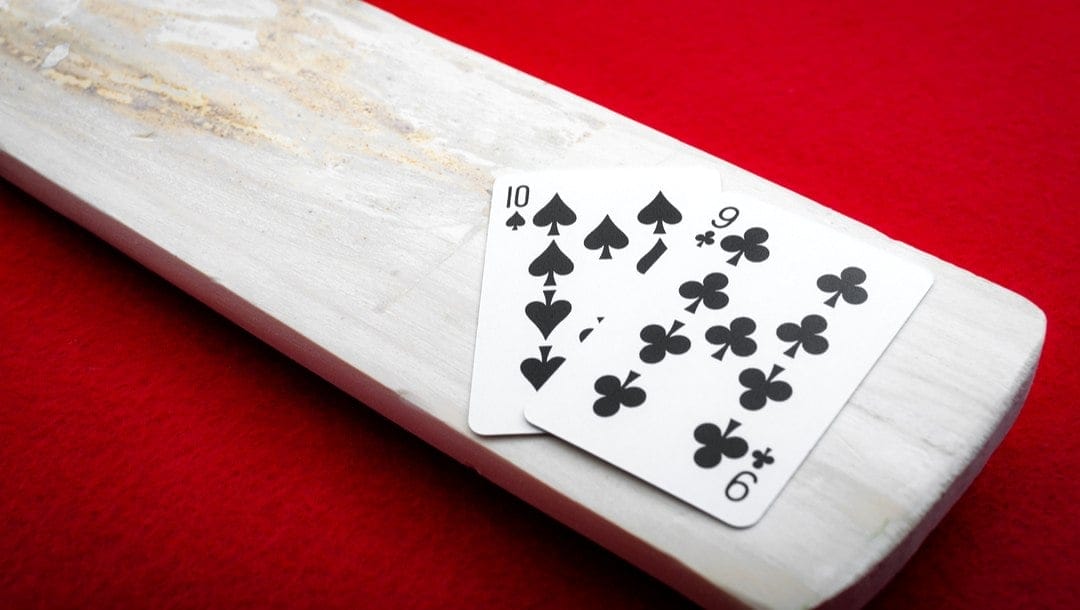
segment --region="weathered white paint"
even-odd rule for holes
[[[258,46],[256,31],[227,24],[210,21],[197,21],[180,18],[173,18],[161,26],[156,33],[151,36],[152,41],[159,43],[174,43],[205,47],[218,50],[236,49],[247,50]]]
[[[969,483],[1015,418],[1037,363],[1045,325],[1041,312],[1021,297],[911,248],[747,172],[503,65],[413,28],[376,9],[350,1],[283,2],[271,11],[267,2],[236,3],[86,0],[51,28],[57,6],[28,0],[12,2],[0,21],[0,172],[284,352],[485,475],[703,602],[790,607],[865,600],[893,574]],[[552,438],[481,439],[466,430],[465,412],[480,282],[485,220],[492,174],[500,168],[679,165],[709,163],[722,173],[726,189],[748,191],[795,214],[831,225],[933,270],[934,288],[761,522],[737,531]],[[155,40],[179,19],[252,31],[258,45],[238,48]],[[52,48],[70,43],[68,56],[48,70],[37,70]]]
[[[211,18],[218,17],[244,19],[254,19],[272,17],[278,15],[278,6],[271,0],[120,0],[136,9],[142,8],[148,9],[164,14],[188,15]]]
[[[78,9],[81,0],[41,0],[40,5],[40,9],[46,14],[52,15],[43,22],[46,28],[53,28],[64,23],[66,19]]]

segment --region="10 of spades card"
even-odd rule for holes
[[[695,168],[506,173],[494,183],[469,412],[470,427],[479,434],[550,433],[736,527],[748,527],[761,518],[929,289],[933,279],[927,271],[858,241],[737,192],[725,192],[716,173]]]
[[[587,172],[535,172],[503,175],[495,182],[485,257],[484,274],[468,417],[471,430],[480,434],[536,434],[542,432],[523,418],[523,401],[538,394],[567,364],[567,354],[602,324],[608,312],[627,307],[613,301],[645,275],[658,273],[670,240],[668,233],[682,222],[681,212],[668,201],[668,197],[704,208],[722,190],[718,175],[710,170],[670,169],[662,171],[603,170]]]

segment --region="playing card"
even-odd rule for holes
[[[543,388],[574,363],[569,353],[606,322],[608,308],[625,309],[618,298],[635,283],[664,267],[670,232],[683,220],[678,206],[705,206],[720,195],[720,176],[713,170],[691,168],[508,172],[498,177],[493,188],[468,416],[470,429],[482,435],[541,433],[524,419],[522,404],[543,392]]]
[[[568,354],[575,362],[523,404],[527,420],[535,425],[655,485],[731,525],[744,528],[759,520],[928,290],[933,280],[925,270],[822,226],[794,216],[742,194],[726,193],[688,204],[670,196],[683,218],[678,231],[668,231],[665,256],[637,283],[608,305],[606,319],[587,340]],[[616,225],[630,223],[634,210],[611,214]]]

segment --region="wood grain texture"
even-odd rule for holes
[[[868,598],[897,570],[977,473],[1019,411],[1038,358],[1045,326],[1041,312],[1022,298],[856,223],[780,187],[551,86],[414,28],[372,7],[350,3],[192,2],[153,0],[122,3],[61,1],[0,3],[0,172],[292,357],[493,480],[705,603],[781,606],[857,603]],[[491,174],[499,168],[710,164],[723,174],[725,189],[750,192],[787,210],[847,232],[931,269],[936,279],[932,290],[758,527],[736,531],[552,438],[481,439],[467,431],[465,416]]]

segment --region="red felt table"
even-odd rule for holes
[[[334,607],[671,607],[689,603],[670,589],[433,450],[6,183],[0,183],[0,606]],[[1080,11],[1070,2],[803,3],[631,2],[608,3],[381,0],[375,3],[419,25],[591,99],[809,196],[851,217],[1027,296],[1046,312],[1050,326],[1034,388],[1016,424],[969,490],[873,606],[900,609],[928,603],[953,607],[1078,607],[1077,466],[1078,230],[1076,206],[1080,166]]]

